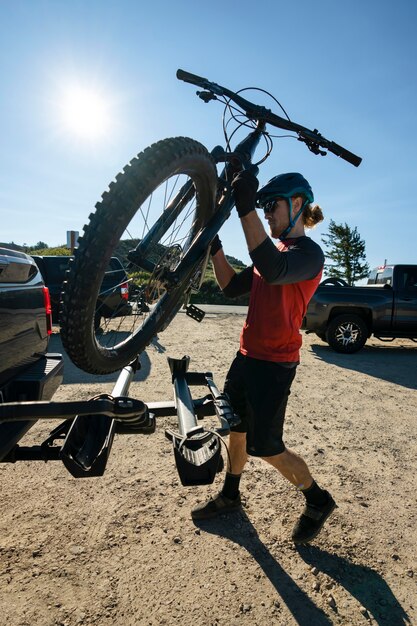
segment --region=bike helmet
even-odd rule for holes
[[[283,198],[287,199],[289,207],[288,211],[289,215],[289,225],[278,237],[283,240],[292,230],[307,204],[314,202],[314,196],[311,187],[306,179],[300,173],[285,173],[274,177],[263,187],[258,191],[256,205],[266,211],[272,211],[275,203],[278,198]],[[295,216],[292,216],[292,198],[298,195],[303,195],[305,199],[300,209]]]
[[[300,173],[285,173],[274,177],[263,187],[257,192],[257,206],[263,208],[270,202],[275,200],[280,197],[287,199],[300,194],[303,194],[308,202],[309,203],[314,202],[314,196],[311,187],[306,179]]]

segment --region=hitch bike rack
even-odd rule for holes
[[[174,393],[174,401],[146,403],[128,396],[129,387],[136,372],[140,367],[139,357],[120,372],[111,394],[100,394],[86,401],[55,402],[43,401],[0,403],[0,438],[2,423],[29,421],[34,423],[40,419],[50,419],[65,418],[40,445],[22,446],[16,443],[9,452],[0,459],[2,463],[14,463],[18,461],[44,461],[61,460],[70,474],[76,478],[102,476],[106,468],[115,434],[152,434],[155,430],[157,417],[177,415],[178,425],[177,430],[166,429],[166,437],[172,442],[176,467],[183,486],[210,484],[223,466],[221,451],[221,437],[227,435],[231,427],[239,423],[239,418],[234,414],[226,396],[220,392],[214,382],[212,372],[188,372],[190,357],[185,356],[180,359],[168,358]],[[205,417],[216,415],[220,423],[219,428],[207,430],[197,422]],[[209,393],[202,398],[193,400],[189,386],[208,386]]]

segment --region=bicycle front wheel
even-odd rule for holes
[[[60,320],[62,342],[72,361],[80,368],[90,373],[107,374],[122,368],[133,360],[151,341],[155,335],[166,327],[181,307],[198,273],[201,259],[181,273],[181,280],[171,281],[169,277],[186,263],[183,257],[214,211],[217,186],[217,173],[214,161],[204,146],[189,138],[180,137],[163,140],[151,146],[130,162],[103,195],[84,230],[68,272],[62,294]]]

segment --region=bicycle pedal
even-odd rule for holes
[[[205,312],[203,310],[192,304],[189,304],[185,309],[187,315],[199,322],[201,322],[205,316]]]

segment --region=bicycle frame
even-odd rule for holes
[[[238,144],[234,152],[225,153],[221,147],[214,148],[211,154],[216,162],[224,161],[227,163],[218,181],[223,184],[223,189],[218,188],[222,195],[216,202],[214,214],[200,231],[187,251],[177,269],[173,271],[164,271],[163,281],[167,290],[174,288],[176,284],[190,279],[196,267],[205,261],[203,268],[208,259],[210,243],[229,216],[234,204],[229,183],[236,172],[250,167],[254,153],[267,123],[275,127],[296,133],[300,141],[304,142],[310,151],[317,155],[325,156],[327,150],[357,167],[361,162],[361,158],[338,144],[327,139],[316,130],[311,130],[288,119],[282,118],[263,106],[257,105],[245,99],[241,95],[207,79],[179,69],[176,74],[178,79],[197,86],[205,90],[196,94],[206,103],[224,97],[238,105],[249,119],[256,122],[256,129]],[[154,272],[155,266],[146,259],[146,253],[152,241],[158,238],[175,220],[188,201],[192,199],[193,185],[191,179],[183,187],[162,213],[147,235],[128,256],[129,261],[137,264],[150,273]]]
[[[251,121],[256,121],[257,127],[244,140],[239,143],[234,152],[227,153],[217,146],[211,153],[216,162],[229,161],[220,176],[220,183],[223,183],[222,196],[216,203],[214,214],[200,231],[176,270],[165,272],[163,278],[167,290],[190,278],[196,265],[208,260],[210,243],[229,216],[234,204],[229,183],[236,172],[250,167],[254,153],[266,124],[297,133],[299,140],[305,143],[309,150],[315,154],[324,156],[326,153],[322,148],[329,151],[357,167],[362,159],[333,141],[329,141],[316,130],[312,130],[272,113],[269,109],[252,103],[237,93],[201,77],[179,69],[176,78],[205,89],[197,94],[206,103],[220,96],[227,98],[237,104]],[[193,182],[189,181],[161,215],[150,232],[131,254],[131,258],[145,269],[151,272],[156,268],[145,259],[145,253],[151,240],[158,234],[162,233],[167,223],[172,224],[184,205],[184,198],[189,199]]]

